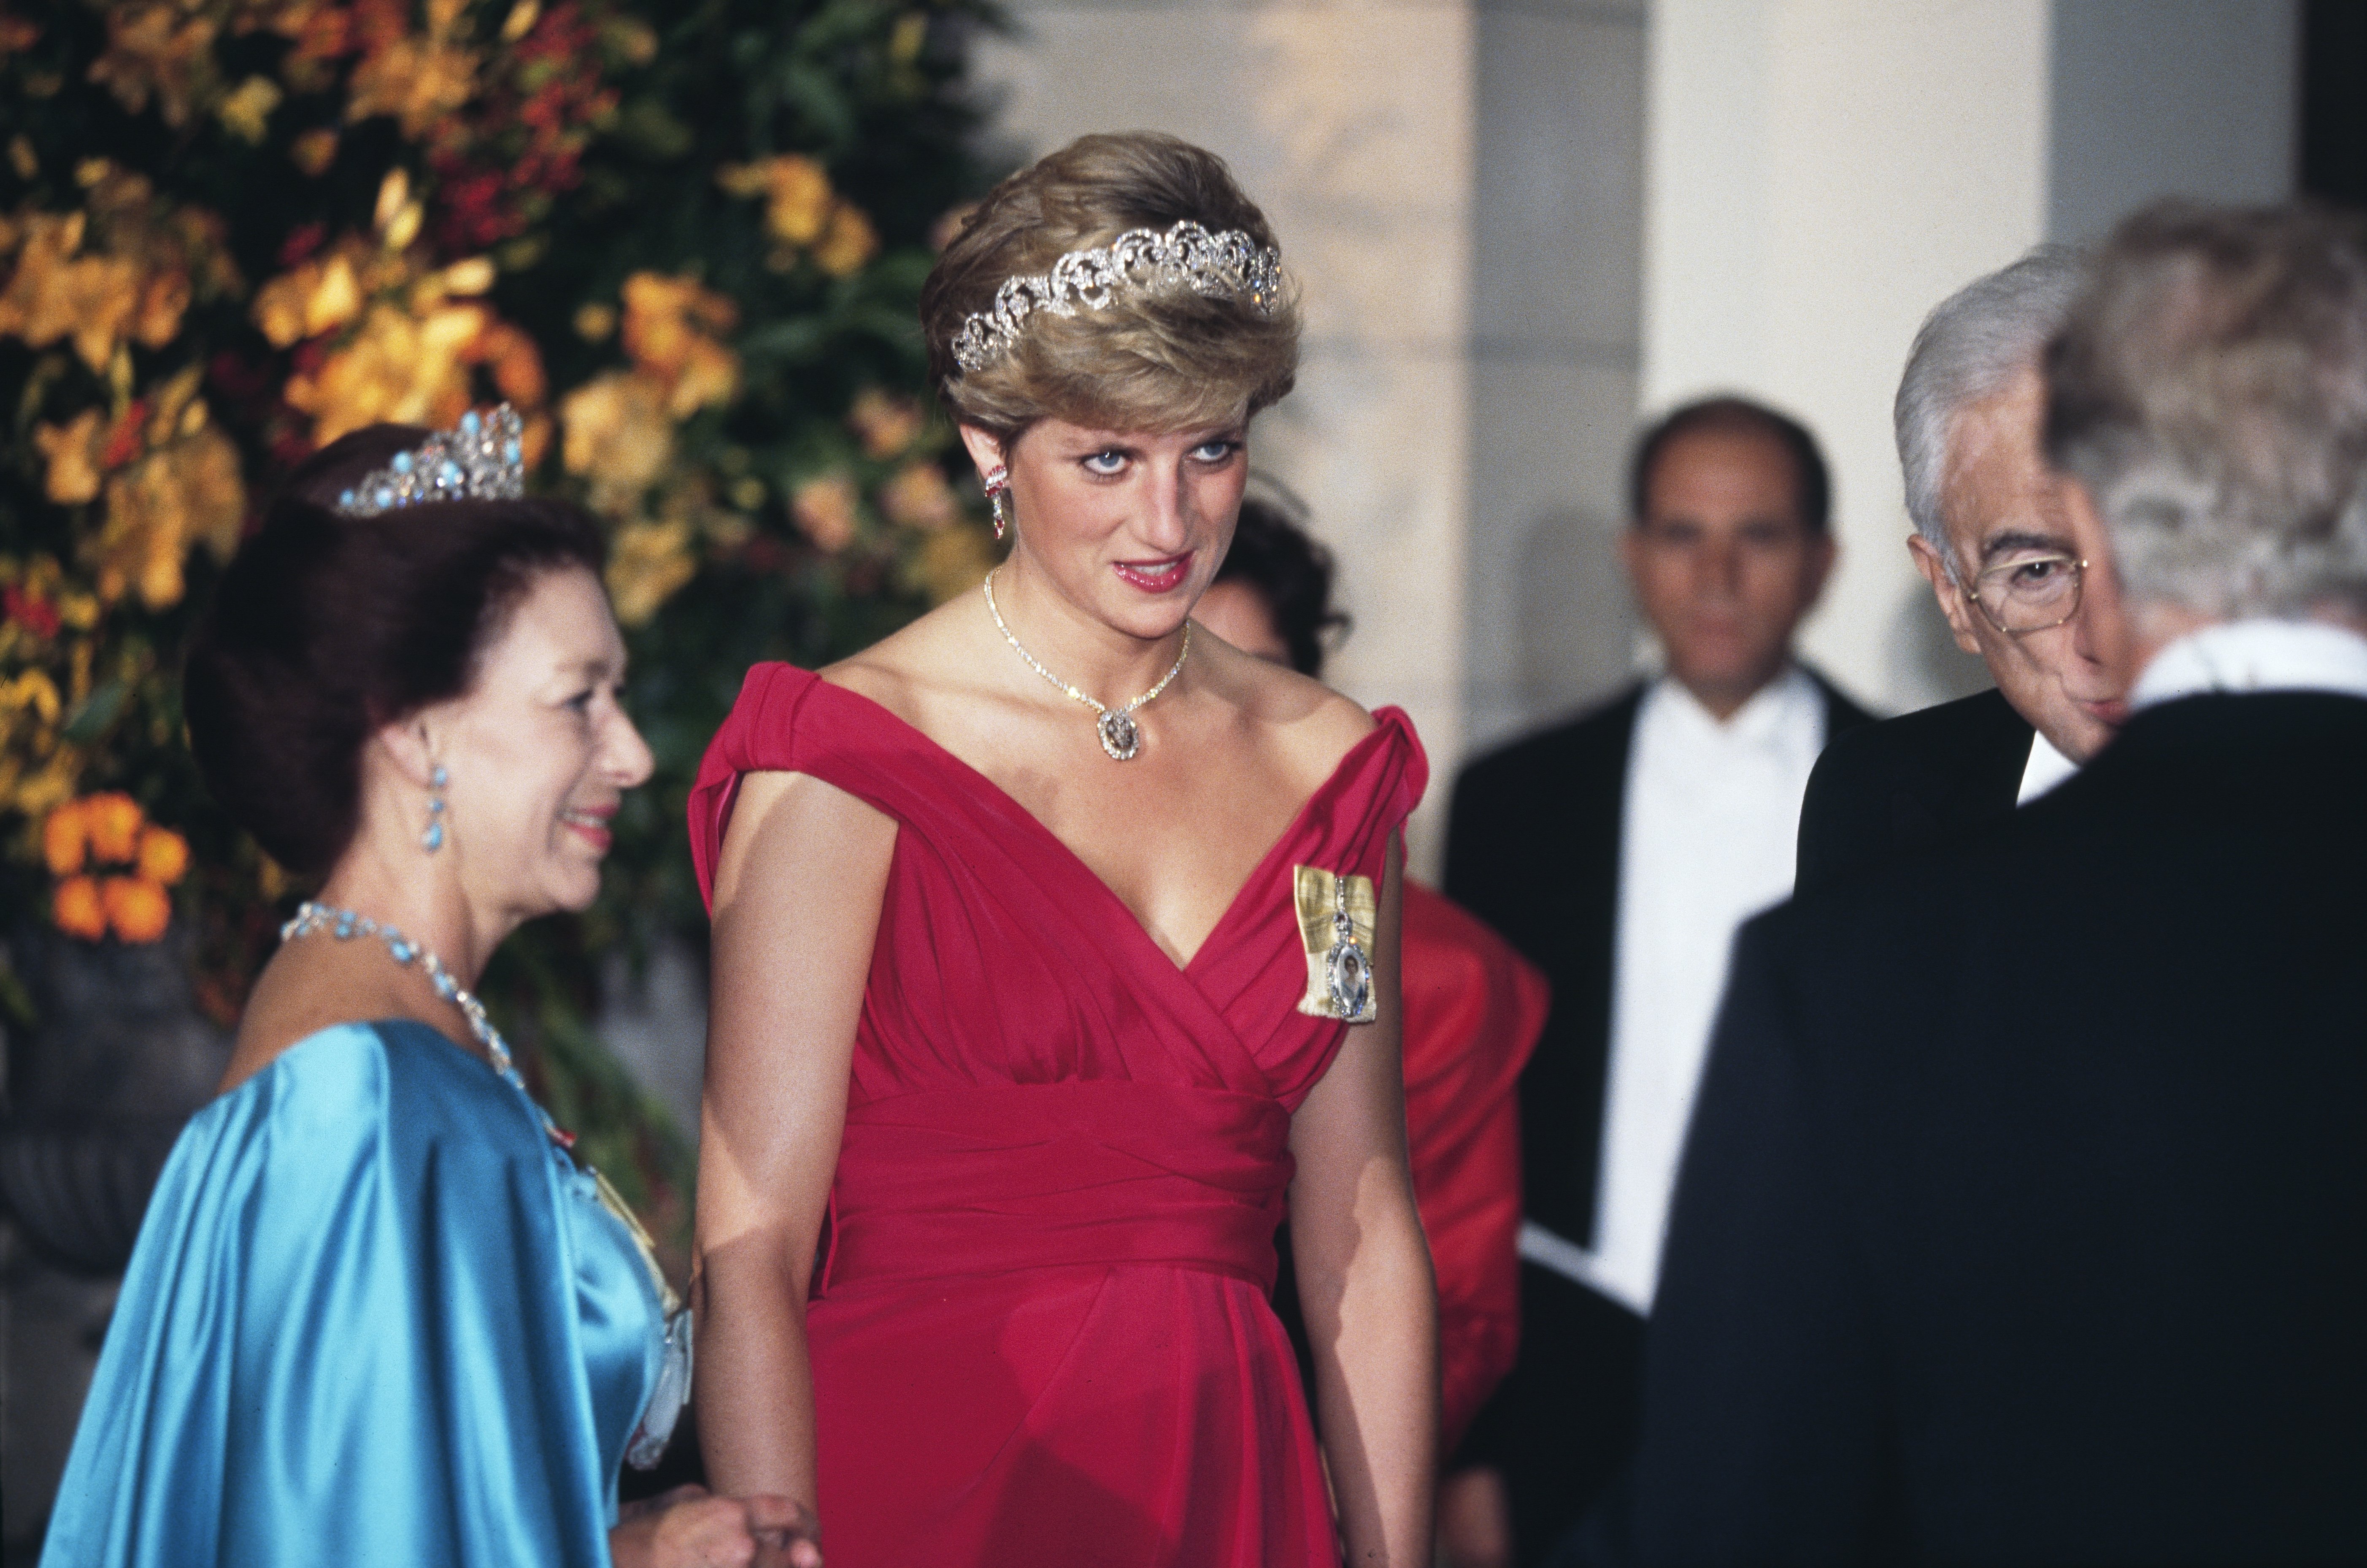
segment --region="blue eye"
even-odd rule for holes
[[[1204,443],[1194,449],[1192,455],[1196,460],[1210,464],[1220,464],[1229,460],[1239,449],[1239,443],[1229,438],[1217,438]]]
[[[1081,460],[1089,472],[1104,476],[1113,476],[1122,471],[1127,460],[1127,454],[1115,450],[1107,450],[1093,454]]]

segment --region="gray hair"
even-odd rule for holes
[[[2110,532],[2120,581],[2131,600],[2171,603],[2212,617],[2301,617],[2327,608],[2367,615],[2367,220],[2305,204],[2237,210],[2167,201],[2124,221],[2100,255],[2093,281],[2047,354],[2047,457],[2085,484]]]
[[[1940,507],[1956,417],[1968,406],[2003,392],[2020,371],[2036,368],[2047,343],[2061,328],[2086,277],[2087,256],[2080,249],[2044,244],[2010,265],[1968,284],[1931,311],[1917,334],[1894,402],[1894,424],[1908,511],[1920,534],[1955,569]]]

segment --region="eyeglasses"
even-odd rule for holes
[[[1988,619],[2005,635],[2019,636],[2064,625],[2078,611],[2087,561],[2058,553],[2028,555],[1989,566],[1976,575],[1969,593]]]

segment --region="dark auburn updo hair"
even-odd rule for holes
[[[185,670],[185,710],[190,744],[203,778],[222,807],[284,868],[305,876],[323,875],[345,850],[358,824],[362,746],[376,728],[469,691],[481,655],[539,574],[575,567],[599,573],[606,558],[602,532],[579,508],[546,500],[428,502],[363,518],[334,511],[336,496],[433,434],[412,426],[376,425],[343,437],[301,464],[229,566],[191,643]]]
[[[1303,506],[1274,483],[1265,483],[1273,495],[1251,495],[1243,500],[1231,545],[1213,582],[1238,582],[1254,590],[1266,605],[1276,631],[1288,651],[1292,669],[1319,679],[1330,643],[1344,636],[1351,624],[1350,617],[1331,605],[1335,567],[1332,553],[1305,529]]]

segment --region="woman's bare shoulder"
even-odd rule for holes
[[[1244,719],[1296,775],[1311,774],[1319,781],[1376,727],[1376,721],[1358,703],[1308,676],[1240,652],[1214,638],[1207,639],[1210,687],[1236,706]]]

